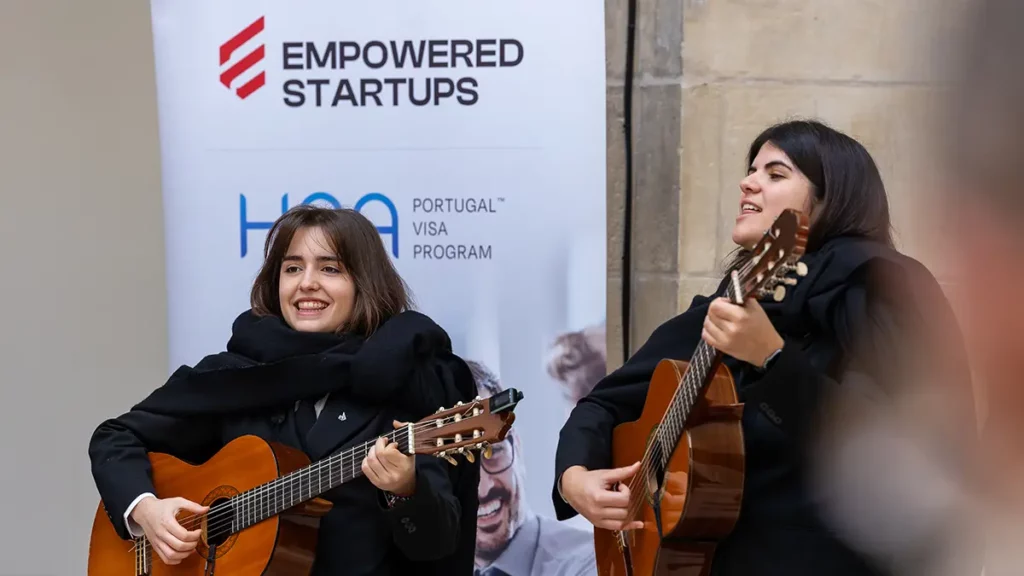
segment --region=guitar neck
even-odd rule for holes
[[[701,338],[692,355],[687,369],[681,382],[677,388],[658,428],[658,439],[666,449],[661,453],[667,456],[678,443],[691,412],[697,401],[701,397],[721,359],[722,354]],[[731,276],[734,282],[726,284],[724,296],[734,302],[744,302],[735,274]]]
[[[205,514],[192,515],[179,521],[191,529],[201,524],[211,542],[224,538],[294,508],[362,475],[362,462],[378,439],[374,438],[227,499],[217,499]],[[420,421],[408,424],[383,436],[403,453],[436,456],[456,465],[455,457],[461,455],[472,463],[474,450],[482,450],[485,458],[490,457],[490,447],[506,438],[515,419],[515,408],[524,395],[515,388],[509,388],[484,399],[479,397],[467,402],[459,401],[449,408],[442,408]],[[134,550],[137,574],[147,574],[151,563],[151,545],[147,535],[136,537]],[[111,539],[110,548],[120,554],[124,545],[115,530],[94,530],[92,545],[107,546],[103,539]],[[221,490],[216,489],[206,497],[216,497]],[[101,539],[98,545],[95,539],[98,533]]]
[[[279,514],[297,505],[317,497],[328,491],[363,475],[361,468],[362,462],[377,439],[339,452],[303,468],[296,470],[277,479],[237,495],[224,504],[233,510],[232,532],[236,532]],[[389,442],[396,442],[401,452],[408,453],[408,432],[403,428],[386,435]]]
[[[658,428],[658,439],[665,448],[672,448],[678,444],[686,423],[694,406],[703,393],[711,378],[721,358],[721,353],[701,339],[692,356],[687,369]],[[671,453],[667,450],[664,454]]]

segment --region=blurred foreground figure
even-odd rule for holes
[[[983,388],[986,410],[982,433],[984,442],[981,493],[987,526],[986,576],[997,576],[1024,573],[1024,386],[1020,361],[1024,354],[1024,306],[1017,297],[1024,278],[1024,184],[1019,177],[1024,155],[1020,138],[1024,131],[1024,69],[1020,60],[1024,53],[1024,3],[1019,0],[979,0],[959,71],[956,97],[950,116],[950,159],[943,163],[953,167],[947,204],[957,212],[963,318],[970,345],[974,369]]]
[[[836,491],[831,514],[845,537],[876,555],[893,559],[906,575],[976,575],[975,558],[982,558],[985,576],[1024,575],[1024,390],[1019,359],[1024,358],[1024,305],[1016,298],[1024,281],[1024,184],[1019,177],[1024,155],[1019,135],[1024,134],[1024,69],[1019,62],[1024,53],[1024,3],[1020,0],[973,0],[963,43],[956,46],[951,72],[954,87],[941,119],[941,147],[936,151],[934,166],[942,171],[943,193],[935,197],[949,214],[947,222],[936,222],[948,240],[956,283],[954,294],[981,406],[980,441],[975,450],[963,442],[942,446],[960,435],[945,419],[962,417],[972,406],[957,407],[952,395],[944,397],[935,393],[952,390],[919,375],[903,382],[890,412],[857,411],[850,399],[837,399],[836,407],[843,425],[823,448],[818,482]],[[968,449],[971,458],[952,461],[944,456]],[[921,545],[927,541],[949,543],[940,550]]]

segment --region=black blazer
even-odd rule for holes
[[[417,490],[412,498],[389,509],[381,491],[362,476],[323,495],[334,507],[321,521],[313,575],[379,576],[410,573],[471,574],[475,534],[475,506],[464,501],[474,500],[477,486],[473,468],[463,461],[457,468],[432,456],[416,456]],[[194,463],[205,461],[228,442],[243,435],[253,435],[303,450],[313,462],[349,446],[366,441],[393,430],[392,420],[409,421],[404,415],[331,394],[316,423],[303,438],[299,433],[295,410],[291,408],[269,413],[226,419],[179,419],[135,409],[98,427],[89,445],[95,481],[111,521],[123,539],[130,537],[123,519],[124,511],[140,493],[154,492],[146,450],[164,452]]]

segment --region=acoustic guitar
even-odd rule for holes
[[[612,467],[625,467],[639,461],[641,466],[628,485],[630,490],[629,521],[642,521],[643,528],[624,531],[594,528],[594,541],[599,576],[708,576],[716,544],[731,532],[739,515],[745,475],[745,457],[741,420],[743,412],[731,373],[721,362],[721,354],[702,339],[689,360],[663,359],[653,373],[642,414],[637,420],[618,425],[613,432]],[[786,275],[806,276],[807,267],[798,261],[805,251],[809,221],[801,212],[786,210],[774,222],[745,261],[732,272],[726,290],[727,298],[741,306],[748,297],[772,297],[779,302],[785,297],[785,285],[796,285],[797,279]]]
[[[207,513],[179,518],[179,523],[188,530],[201,529],[201,537],[195,552],[177,565],[166,565],[155,556],[145,535],[130,541],[120,538],[100,502],[93,524],[88,559],[88,576],[210,576],[217,574],[240,576],[309,574],[312,567],[320,519],[333,505],[318,496],[362,475],[361,463],[377,439],[342,450],[313,464],[303,452],[277,443],[269,443],[255,436],[244,436],[231,441],[205,463],[195,466],[166,454],[149,453],[153,483],[159,497],[179,496],[209,507]],[[407,454],[434,455],[456,465],[458,455],[474,462],[474,449],[489,459],[491,445],[504,440],[515,419],[514,409],[524,395],[512,387],[488,398],[458,404],[391,432],[387,438]]]

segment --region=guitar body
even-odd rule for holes
[[[644,528],[621,533],[594,527],[598,576],[708,576],[716,543],[731,532],[739,515],[745,474],[745,455],[741,422],[743,405],[739,404],[734,382],[728,369],[719,362],[708,385],[694,406],[679,443],[671,454],[664,474],[639,472],[634,490],[647,492],[635,517],[644,522]],[[617,426],[613,433],[613,467],[623,467],[641,461],[688,367],[687,361],[662,360],[654,372],[640,419]],[[659,534],[653,502],[659,502],[663,538]]]
[[[253,436],[245,436],[232,441],[205,463],[195,466],[165,454],[151,453],[152,477],[158,497],[179,496],[204,505],[209,505],[243,492],[310,464],[309,459],[300,451]],[[331,504],[323,499],[313,499],[230,536],[216,544],[213,575],[258,576],[309,574],[313,564],[320,518],[330,510]],[[135,542],[118,537],[101,502],[96,514],[91,535],[88,565],[88,576],[205,576],[209,548],[205,523],[202,538],[196,550],[178,565],[165,565],[154,550],[147,550],[148,542],[137,552]],[[182,510],[178,520],[192,514]],[[209,522],[216,523],[218,519],[211,517]]]

